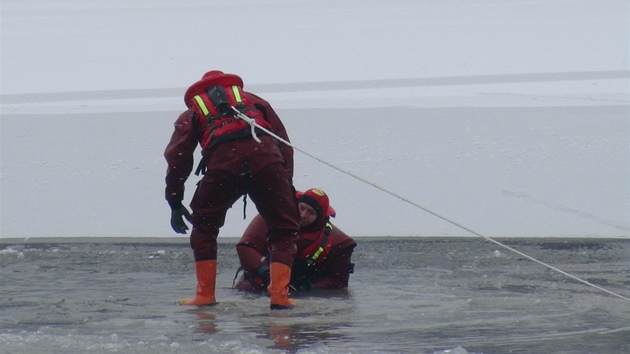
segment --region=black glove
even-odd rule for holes
[[[289,285],[290,289],[296,292],[312,290],[316,288],[315,283],[310,280],[303,278],[299,279],[301,280],[292,280],[290,284]]]
[[[311,290],[315,288],[315,284],[310,279],[313,274],[313,269],[307,266],[306,263],[300,260],[296,260],[293,265],[291,274],[291,278],[289,286],[295,292]]]
[[[270,269],[268,264],[265,263],[261,265],[256,269],[256,277],[263,283],[260,285],[266,289],[270,283]]]
[[[169,202],[169,206],[171,207],[171,218],[170,222],[173,229],[176,233],[182,234],[186,234],[186,230],[190,229],[184,221],[184,216],[190,223],[191,219],[190,214],[188,210],[182,205],[181,201],[177,202]]]

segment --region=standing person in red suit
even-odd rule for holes
[[[340,289],[347,288],[350,274],[353,270],[351,259],[356,242],[342,231],[330,223],[330,217],[337,216],[334,210],[329,204],[329,199],[325,192],[319,189],[310,189],[303,193],[298,192],[296,195],[300,213],[300,230],[297,245],[298,251],[293,267],[290,288],[295,291],[302,291],[314,289]],[[237,251],[244,273],[235,288],[242,290],[264,291],[270,280],[269,258],[265,242],[267,231],[267,226],[263,218],[259,214],[252,221],[237,244]]]
[[[188,227],[183,218],[192,224],[190,240],[195,262],[197,284],[195,297],[180,300],[181,305],[206,305],[215,303],[215,287],[217,268],[217,239],[220,229],[224,224],[227,211],[241,196],[249,196],[256,206],[259,213],[269,227],[265,235],[265,246],[270,251],[270,281],[268,287],[271,309],[282,309],[294,306],[296,301],[288,298],[288,287],[291,276],[291,269],[296,252],[296,242],[299,225],[299,213],[295,201],[293,182],[293,149],[289,146],[278,142],[270,135],[254,126],[258,125],[289,142],[288,135],[281,121],[268,102],[251,93],[243,91],[243,81],[239,76],[218,71],[210,71],[188,89],[183,98],[188,109],[181,114],[174,124],[175,128],[164,155],[168,164],[165,197],[171,209],[171,225],[176,233],[185,234]],[[190,205],[192,214],[182,204],[185,182],[192,171],[194,162],[193,154],[197,146],[201,146],[202,160],[196,171],[204,174],[198,184]],[[246,119],[256,123],[253,127]]]

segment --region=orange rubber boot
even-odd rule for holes
[[[217,260],[206,260],[204,261],[195,262],[197,281],[198,281],[197,285],[195,298],[187,298],[179,300],[179,305],[196,306],[216,304],[215,295],[215,288],[217,264]]]
[[[291,277],[291,268],[284,264],[277,262],[272,262],[270,265],[270,276],[271,280],[268,289],[270,296],[270,309],[275,310],[291,308],[297,304],[297,301],[288,298],[288,287]]]

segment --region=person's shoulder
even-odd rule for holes
[[[179,118],[180,119],[191,119],[194,114],[194,112],[192,109],[188,108],[180,113]]]
[[[269,102],[264,99],[261,97],[255,94],[250,92],[246,92],[246,95],[247,93],[249,99],[251,100],[253,104],[268,106],[270,106]]]
[[[353,247],[357,244],[355,240],[340,229],[338,227],[334,226],[333,231],[333,246],[337,248],[342,248]]]
[[[174,124],[176,128],[176,129],[186,131],[190,129],[193,125],[195,116],[192,110],[191,109],[187,109],[180,114],[178,118],[175,122]]]

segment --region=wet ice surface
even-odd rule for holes
[[[630,303],[573,280],[479,238],[360,238],[354,257],[356,268],[347,291],[298,294],[299,306],[292,311],[268,311],[268,298],[230,289],[238,263],[232,239],[220,241],[217,306],[201,308],[184,307],[174,304],[178,298],[194,295],[195,278],[191,252],[184,238],[181,242],[119,243],[85,240],[92,243],[6,243],[0,245],[0,353],[132,353],[366,353],[398,352],[441,353],[630,353]],[[604,288],[627,297],[630,292],[630,239],[509,239],[503,241],[518,250]]]

